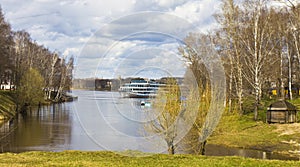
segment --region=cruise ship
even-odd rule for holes
[[[122,97],[137,98],[149,98],[156,97],[159,87],[164,86],[164,84],[157,83],[157,82],[139,79],[137,80],[131,80],[131,82],[123,85],[119,88],[119,91]]]

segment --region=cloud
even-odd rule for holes
[[[218,8],[221,2],[208,0],[203,0],[201,1],[190,1],[180,6],[178,6],[172,11],[170,13],[187,20],[200,30],[204,32],[212,28],[211,25],[214,25],[215,22],[213,17],[212,16],[219,10]]]
[[[167,68],[171,64],[175,64],[182,69],[181,61],[176,59],[169,58],[177,54],[177,48],[188,32],[201,30],[205,31],[211,29],[215,24],[212,20],[211,14],[215,11],[219,0],[140,0],[112,0],[108,1],[102,0],[34,0],[30,1],[8,0],[2,0],[1,5],[7,19],[11,24],[14,30],[20,30],[24,29],[30,33],[32,38],[40,44],[45,46],[51,50],[60,52],[64,56],[75,56],[76,68],[75,77],[81,78],[92,77],[111,77],[118,72],[125,76],[133,73],[145,67],[156,66],[160,69]],[[173,70],[172,75],[182,75],[182,70]]]

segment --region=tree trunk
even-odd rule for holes
[[[169,143],[168,146],[168,153],[172,155],[175,154],[175,148],[173,144],[174,143]]]
[[[261,54],[259,52],[259,48],[258,43],[259,39],[258,35],[259,36],[258,32],[259,28],[258,26],[260,14],[260,9],[259,12],[255,17],[254,26],[254,81],[255,97],[254,120],[257,120],[258,116],[258,112],[259,96],[259,65],[259,61]]]
[[[228,100],[228,111],[231,112],[232,110],[232,93],[233,77],[234,70],[232,59],[230,55],[230,70],[229,81],[229,85]]]
[[[48,99],[51,99],[52,90],[55,91],[54,89],[55,85],[54,87],[54,82],[55,68],[56,68],[55,66],[57,62],[59,57],[57,55],[53,55],[52,61],[51,64],[51,71],[49,79],[49,83],[48,88],[49,94]]]
[[[292,57],[288,52],[289,56],[288,54],[288,90],[289,88],[288,93],[290,101],[291,100],[293,99],[292,90],[292,62],[291,64],[292,59],[291,61]]]
[[[256,74],[255,79],[255,97],[254,112],[254,120],[256,121],[258,118],[258,106],[260,102],[260,91],[258,79],[258,77]]]
[[[243,115],[244,111],[243,113],[243,83],[242,74],[242,70],[239,66],[238,68],[238,100],[240,115]]]
[[[280,76],[281,74],[280,83],[280,97],[283,101],[285,98],[285,91],[284,87],[283,74],[283,56],[281,52],[281,65],[280,63],[281,67]]]
[[[206,140],[204,141],[199,143],[199,147],[198,154],[201,155],[205,155],[205,148],[207,140],[206,142]]]

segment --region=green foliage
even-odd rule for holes
[[[143,157],[135,157],[125,156],[112,152],[102,151],[104,152],[93,152],[71,151],[65,151],[63,152],[28,152],[17,154],[12,153],[8,153],[0,154],[0,166],[69,166],[124,166],[128,167],[145,166],[191,166],[210,167],[214,166],[223,167],[231,167],[235,166],[239,167],[252,166],[258,166],[265,167],[269,166],[276,167],[293,167],[300,166],[300,161],[290,161],[268,160],[260,160],[247,158],[237,157],[223,157],[203,156],[183,155],[181,154],[175,155],[155,154]]]
[[[43,101],[44,99],[44,90],[43,92],[44,84],[44,80],[43,78],[37,70],[31,68],[23,75],[20,82],[20,86],[17,89],[17,102],[22,106],[26,104],[31,106],[36,105]]]

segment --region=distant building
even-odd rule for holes
[[[110,91],[112,87],[112,81],[109,79],[95,79],[95,90],[105,90]]]
[[[14,85],[10,82],[2,82],[0,85],[0,89],[3,90],[14,90],[15,89],[15,85]]]
[[[88,78],[86,79],[75,79],[71,82],[73,82],[72,88],[75,89],[85,89],[94,90],[95,88],[95,79],[93,78]]]
[[[8,69],[6,69],[2,75],[0,77],[0,89],[3,90],[11,90],[15,89],[15,86],[12,81],[12,70]]]

